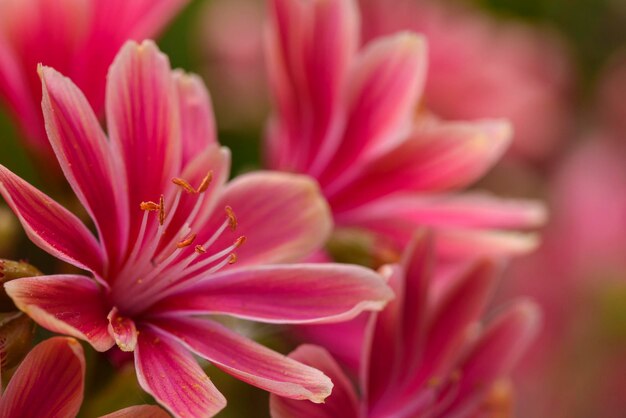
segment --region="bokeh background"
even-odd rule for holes
[[[499,300],[521,295],[534,296],[544,311],[544,330],[514,378],[518,388],[515,398],[516,416],[533,418],[626,417],[626,103],[626,0],[439,0],[437,4],[483,19],[500,28],[523,28],[537,37],[529,68],[511,65],[511,71],[547,73],[545,84],[538,87],[557,97],[560,119],[546,122],[546,108],[529,106],[523,110],[523,123],[531,129],[560,125],[535,150],[550,142],[550,151],[513,152],[477,186],[506,196],[544,199],[551,210],[550,221],[544,229],[544,244],[534,253],[510,264],[501,286]],[[212,93],[221,142],[233,150],[234,175],[261,166],[261,141],[269,106],[264,75],[261,37],[264,5],[262,0],[192,0],[157,41],[161,49],[169,56],[173,65],[202,75]],[[109,358],[102,361],[89,361],[87,399],[81,416],[91,417],[123,406],[151,401],[138,388],[133,373]],[[18,129],[7,112],[0,107],[0,162],[26,179],[60,197],[67,191],[65,184],[44,177],[22,143]],[[219,417],[267,417],[267,395],[207,366],[212,377],[231,403]],[[60,269],[52,260],[30,244],[5,207],[0,204],[0,258],[25,259],[46,272]],[[488,74],[504,55],[511,54],[511,63],[520,57],[519,45],[503,43],[497,36],[483,38],[479,59],[444,73],[431,73],[428,77],[439,77],[443,86],[464,78],[469,68],[477,74]],[[238,322],[229,324],[285,353],[292,345],[280,328]],[[517,76],[508,76],[506,64],[498,73],[500,88],[523,96],[529,89]],[[454,108],[454,102],[472,103],[477,97],[449,92],[450,114],[466,111]],[[472,94],[489,97],[500,92],[479,86]],[[454,41],[442,46],[446,54],[456,55]],[[395,0],[385,0],[384,8],[392,9],[398,5]],[[98,355],[86,347],[89,357]],[[64,202],[74,209],[71,199]]]

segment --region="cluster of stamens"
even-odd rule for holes
[[[134,247],[121,274],[132,274],[136,276],[135,285],[150,282],[150,287],[135,297],[134,304],[142,305],[137,299],[148,299],[156,294],[163,295],[175,284],[192,282],[205,273],[215,273],[227,265],[237,262],[235,250],[245,243],[246,237],[241,235],[230,245],[220,250],[212,250],[211,247],[226,230],[236,231],[238,224],[237,218],[232,208],[225,206],[225,220],[206,241],[200,244],[196,244],[198,234],[191,231],[191,227],[202,206],[204,198],[213,178],[212,172],[208,172],[196,189],[183,179],[179,178],[172,179],[172,183],[179,187],[169,208],[165,204],[165,197],[161,195],[158,202],[146,201],[140,203],[140,209],[145,212]],[[182,193],[197,196],[197,201],[180,230],[169,243],[162,245],[161,241],[168,230],[179,206]],[[148,231],[148,218],[150,213],[156,213],[158,222],[155,239],[145,242]],[[184,250],[192,245],[194,250],[186,257],[182,257]],[[131,289],[124,289],[120,291],[128,291]]]

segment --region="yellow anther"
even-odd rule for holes
[[[160,209],[159,203],[158,205],[157,203],[150,201],[146,201],[148,202],[141,202],[140,205],[140,209],[144,211],[156,211]]]
[[[237,255],[235,253],[231,253],[229,256],[228,264],[233,264],[237,262]]]
[[[235,248],[239,248],[240,247],[245,243],[247,239],[246,236],[241,236],[234,242]]]
[[[194,194],[196,193],[196,190],[186,181],[180,178],[174,178],[173,177],[172,182],[176,185],[183,188],[187,193]]]
[[[164,200],[164,196],[162,195],[160,196],[159,205],[159,224],[162,225],[164,224],[165,217]]]
[[[201,193],[207,190],[213,178],[213,173],[214,172],[210,171],[208,173],[203,179],[197,190],[198,193]]]
[[[236,230],[238,224],[237,219],[231,207],[226,205],[225,210],[228,217],[228,218],[229,225],[232,231]]]
[[[196,238],[197,234],[191,234],[186,238],[177,243],[177,248],[184,248],[192,244]]]
[[[195,248],[195,252],[198,254],[202,254],[206,253],[206,249],[201,245],[196,245]]]

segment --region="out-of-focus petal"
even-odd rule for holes
[[[226,400],[216,388],[190,353],[182,346],[166,334],[156,331],[153,327],[145,326],[140,328],[137,347],[135,351],[135,364],[138,380],[142,388],[150,394],[176,417],[181,418],[202,418],[211,417],[215,415],[226,406]]]
[[[339,138],[336,131],[340,122],[338,118],[344,92],[343,88],[358,45],[358,16],[355,3],[351,1],[329,1],[325,0],[305,1],[272,0],[268,3],[271,21],[266,39],[267,61],[269,69],[270,82],[279,113],[274,122],[274,128],[269,131],[273,146],[270,150],[270,158],[277,166],[289,164],[280,168],[305,172],[313,165],[322,165],[331,157],[337,146]],[[302,97],[308,97],[306,104],[301,102]]]
[[[217,143],[217,136],[212,104],[208,91],[201,78],[194,74],[187,74],[181,71],[177,70],[174,74],[180,106],[180,119],[182,135],[183,149],[183,164],[192,160],[198,155],[211,145]]]
[[[350,319],[365,310],[380,310],[393,297],[393,293],[378,274],[363,267],[338,264],[296,264],[245,268],[218,273],[159,302],[152,310],[162,315],[200,313],[220,313],[270,323],[311,323],[334,322]]]
[[[329,378],[322,373],[315,369],[304,365],[235,333],[222,325],[208,320],[185,318],[165,318],[154,321],[155,325],[175,336],[190,349],[200,356],[205,358],[226,372],[248,383],[278,395],[294,399],[306,399],[318,403],[322,402],[331,392],[332,384]]]
[[[117,411],[100,417],[101,418],[168,418],[171,416],[158,406],[152,405],[139,405],[125,408]]]
[[[114,153],[118,153],[125,166],[127,181],[127,189],[122,181],[118,186],[118,193],[128,193],[130,211],[139,211],[141,201],[155,201],[171,187],[171,180],[181,169],[181,151],[179,107],[174,83],[168,58],[150,41],[145,41],[140,45],[134,42],[127,42],[118,54],[110,68],[108,76],[106,104],[108,130]],[[131,216],[130,235],[131,241],[138,232],[142,216]]]
[[[329,200],[336,211],[355,207],[398,191],[433,192],[462,188],[474,182],[496,163],[508,146],[511,139],[511,129],[509,124],[503,121],[481,121],[472,123],[436,123],[417,126],[409,137],[392,149],[371,160],[356,174],[351,182],[341,189],[341,195],[336,197],[330,196]]]
[[[309,402],[289,399],[271,394],[270,399],[270,411],[272,418],[356,418],[360,417],[359,408],[356,394],[350,381],[333,358],[327,351],[320,347],[309,345],[304,345],[299,347],[288,356],[293,359],[322,371],[332,379],[334,386],[331,395],[321,404],[316,404]]]
[[[482,399],[481,395],[485,393],[497,379],[507,375],[523,354],[537,333],[539,326],[540,314],[536,305],[528,301],[519,301],[504,312],[486,328],[479,340],[467,356],[461,368],[462,376],[456,400],[449,408],[445,416],[459,418],[474,408]]]
[[[49,197],[21,179],[0,164],[0,192],[20,220],[27,234],[32,241],[41,248],[56,257],[71,264],[98,274],[102,274],[104,257],[103,252],[95,238],[82,222],[78,218]]]
[[[425,43],[421,37],[408,33],[404,33],[379,40],[366,47],[355,63],[351,74],[350,97],[348,97],[348,119],[342,141],[328,170],[323,174],[321,184],[327,184],[330,179],[341,182],[341,178],[354,162],[366,154],[375,154],[390,147],[402,138],[402,133],[408,133],[425,79],[427,58]]]
[[[85,367],[85,361],[82,346],[73,338],[54,337],[39,344],[28,354],[11,379],[0,401],[0,416],[4,417],[37,418],[68,418],[75,417],[79,410],[83,399],[83,391]]]
[[[43,91],[42,106],[47,133],[65,176],[79,199],[94,220],[109,254],[120,258],[125,248],[128,231],[128,197],[126,193],[119,193],[120,189],[125,190],[124,165],[111,153],[110,144],[88,102],[82,93],[70,80],[48,66],[39,68]]]
[[[227,185],[209,224],[204,227],[205,235],[199,235],[197,241],[202,244],[224,221],[227,215],[223,211],[226,206],[231,207],[236,218],[236,228],[234,232],[226,231],[207,251],[216,252],[228,247],[240,236],[246,236],[246,243],[237,250],[238,260],[236,266],[299,261],[321,247],[329,236],[332,228],[332,219],[329,209],[316,184],[313,180],[305,176],[271,172],[257,172],[240,176]]]
[[[105,351],[113,346],[114,340],[109,334],[107,316],[109,309],[105,305],[101,290],[93,280],[85,276],[71,275],[59,275],[55,276],[43,276],[18,279],[5,283],[6,292],[13,300],[18,308],[26,313],[40,325],[52,331],[72,336],[87,341],[98,351]]]

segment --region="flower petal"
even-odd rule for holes
[[[422,124],[416,127],[408,138],[390,150],[371,160],[346,184],[333,190],[329,199],[334,211],[350,209],[390,194],[400,192],[439,192],[462,188],[474,182],[496,163],[505,151],[511,140],[511,128],[507,122],[486,120],[469,123],[440,123]]]
[[[138,380],[142,388],[150,394],[176,417],[183,418],[202,418],[211,417],[215,415],[226,406],[226,400],[216,388],[190,353],[183,347],[166,334],[159,332],[150,326],[142,326],[140,330],[137,347],[135,351],[135,364]]]
[[[89,270],[97,274],[102,274],[104,258],[103,252],[95,238],[82,222],[74,215],[50,198],[14,174],[0,164],[0,192],[9,205],[18,217],[30,239],[38,246],[52,255],[60,259],[83,269]]]
[[[36,418],[73,417],[77,415],[83,399],[83,391],[85,368],[85,361],[82,346],[73,338],[53,337],[39,344],[28,354],[11,379],[0,401],[0,416],[5,417]]]
[[[484,399],[484,394],[497,379],[504,377],[509,373],[534,338],[539,328],[540,314],[536,305],[528,301],[519,301],[502,313],[488,326],[473,349],[468,354],[463,365],[461,365],[462,377],[455,402],[449,408],[445,416],[457,417],[466,416],[467,411],[473,410],[480,401]]]
[[[99,417],[102,418],[168,418],[171,416],[158,406],[152,405],[138,405],[125,408],[109,414]]]
[[[350,94],[348,100],[348,117],[343,138],[329,169],[322,177],[321,184],[327,185],[331,180],[341,182],[344,174],[350,172],[350,168],[357,160],[365,155],[375,154],[399,141],[410,128],[418,101],[423,89],[426,74],[427,54],[425,40],[421,37],[407,32],[383,38],[367,46],[354,64],[351,76]]]
[[[117,260],[121,257],[125,248],[128,231],[128,196],[119,190],[126,190],[124,184],[124,166],[112,155],[109,143],[97,119],[84,95],[70,80],[51,68],[40,66],[39,70],[42,83],[43,93],[42,108],[48,137],[66,178],[81,202],[93,219],[110,255],[114,255]]]
[[[307,399],[317,403],[322,402],[330,394],[332,386],[330,379],[316,369],[311,368],[267,348],[242,336],[215,322],[207,320],[187,318],[166,318],[154,321],[155,325],[174,336],[183,344],[200,356],[205,358],[226,372],[250,384],[278,395],[294,399]]]
[[[181,145],[179,115],[179,105],[168,58],[160,52],[152,41],[145,41],[140,45],[134,42],[127,42],[118,54],[110,68],[108,76],[106,100],[107,124],[114,152],[118,152],[125,166],[128,187],[129,205],[131,212],[137,211],[138,216],[131,216],[130,241],[136,236],[141,220],[139,206],[142,201],[156,201],[171,185],[170,180],[181,171]]]
[[[109,310],[106,306],[101,290],[95,282],[87,277],[75,275],[58,275],[54,276],[42,276],[18,279],[5,283],[6,292],[13,300],[18,308],[26,313],[41,326],[55,332],[66,334],[87,341],[98,351],[106,351],[114,345],[114,340],[109,334],[107,316]]]
[[[263,322],[276,323],[311,323],[336,322],[352,318],[365,310],[380,310],[393,297],[393,293],[378,274],[363,267],[337,264],[296,264],[242,268],[212,275],[206,280],[202,281],[166,298],[151,309],[159,315],[201,313],[220,313]]]
[[[227,185],[209,224],[204,227],[205,232],[204,236],[198,235],[198,242],[204,242],[226,220],[226,215],[223,211],[226,206],[231,207],[237,219],[236,233],[224,232],[208,251],[214,253],[232,245],[235,240],[242,235],[247,238],[245,244],[236,250],[238,258],[237,266],[299,261],[321,247],[330,234],[332,226],[332,219],[327,205],[314,181],[306,176],[272,172],[258,172],[239,176]]]
[[[109,313],[107,317],[109,322],[108,329],[110,335],[114,338],[117,345],[123,352],[133,352],[137,343],[137,337],[138,333],[134,322],[132,319],[125,317],[119,313],[118,309],[115,306]]]
[[[323,348],[311,345],[302,345],[288,355],[291,358],[322,371],[332,379],[334,383],[333,391],[323,404],[317,404],[285,398],[271,394],[270,399],[270,411],[272,418],[356,418],[360,417],[357,396],[348,377],[343,372],[331,355]]]
[[[180,112],[183,148],[183,163],[189,162],[196,156],[200,154],[209,146],[217,143],[217,136],[212,104],[208,91],[201,78],[194,74],[187,74],[179,70],[175,70],[174,77],[178,93]]]
[[[339,126],[344,93],[344,86],[357,48],[359,35],[358,12],[354,1],[296,1],[274,0],[269,3],[270,22],[266,44],[270,81],[278,112],[270,132],[270,158],[279,168],[291,171],[309,172],[313,165],[323,166],[336,150],[340,136],[336,135]]]

